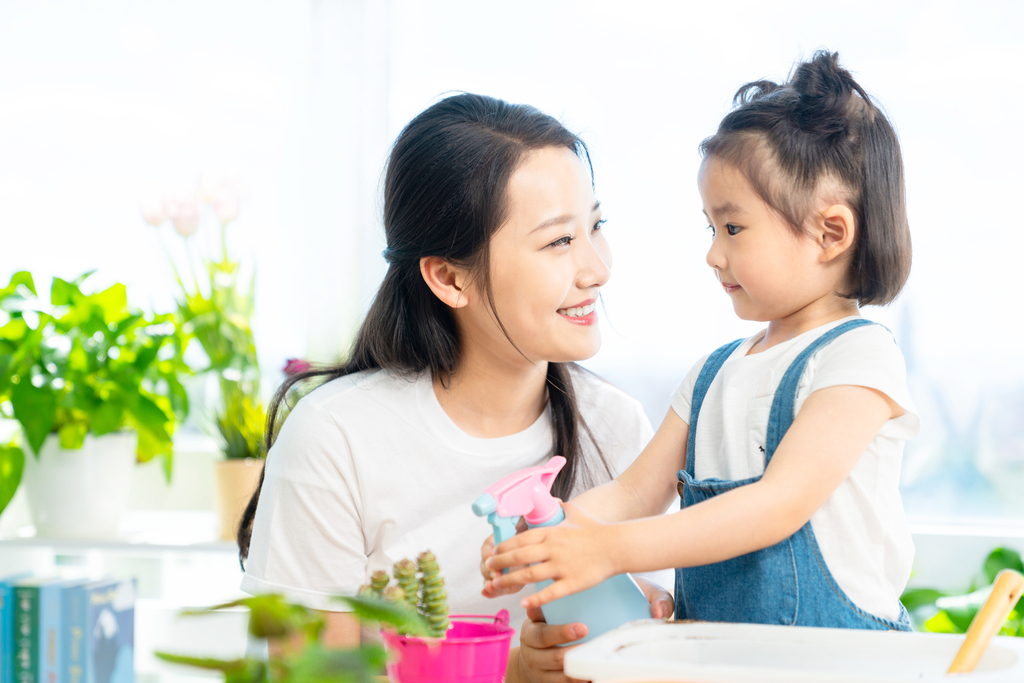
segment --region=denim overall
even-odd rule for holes
[[[675,619],[910,631],[910,620],[901,604],[897,622],[880,618],[858,608],[839,587],[825,564],[809,520],[800,530],[776,545],[725,561],[698,567],[676,569],[675,591],[676,603]],[[760,476],[733,482],[713,478],[699,481],[694,478],[697,423],[701,406],[710,385],[724,363],[741,343],[742,339],[721,347],[710,356],[698,376],[693,393],[687,450],[686,469],[678,472],[681,507],[690,506],[717,495],[758,481]],[[795,401],[800,380],[809,359],[820,349],[847,331],[872,323],[859,319],[838,326],[822,335],[801,352],[786,371],[775,393],[770,410],[765,447],[764,464],[766,468],[783,437],[793,422]]]

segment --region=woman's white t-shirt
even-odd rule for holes
[[[493,614],[507,608],[516,631],[527,616],[519,604],[523,593],[491,599],[481,596],[480,546],[492,531],[488,522],[472,513],[471,504],[487,487],[514,471],[545,463],[553,454],[553,428],[548,409],[524,431],[500,438],[476,438],[465,433],[450,419],[437,401],[429,374],[404,376],[387,371],[368,371],[333,380],[301,399],[288,417],[268,457],[241,589],[252,594],[281,592],[294,601],[320,610],[345,611],[346,605],[332,600],[332,595],[355,594],[376,569],[391,572],[394,562],[430,550],[436,555],[447,585],[451,614]],[[633,461],[652,436],[651,426],[639,403],[620,390],[585,371],[572,371],[579,409],[594,439],[583,438],[583,448],[598,484],[611,479],[597,459],[592,443],[597,442],[615,477]]]
[[[795,406],[797,412],[811,393],[830,386],[853,385],[878,389],[906,411],[902,416],[886,421],[847,477],[810,521],[825,562],[841,589],[863,610],[880,617],[895,620],[899,615],[898,599],[909,579],[914,551],[898,488],[904,442],[917,435],[921,423],[907,388],[905,361],[890,331],[879,325],[867,325],[842,334],[811,357],[799,385]],[[709,388],[701,408],[696,435],[695,477],[740,480],[763,474],[765,441],[771,404],[778,384],[796,356],[826,331],[856,317],[849,317],[814,329],[757,354],[745,355],[761,335],[745,340],[726,361]],[[672,396],[671,407],[689,425],[693,389],[707,356],[694,366]]]

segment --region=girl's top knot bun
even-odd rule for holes
[[[828,135],[846,131],[852,114],[851,100],[857,92],[859,101],[869,105],[870,100],[853,78],[850,72],[840,66],[838,54],[818,50],[811,59],[799,65],[791,77],[790,84],[797,97],[793,113],[796,126],[808,132]]]

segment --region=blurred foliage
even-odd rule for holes
[[[98,436],[125,429],[139,432],[137,455],[140,463],[161,455],[165,477],[170,478],[172,462],[171,437],[175,427],[189,412],[189,400],[181,381],[191,371],[182,358],[188,335],[177,325],[173,314],[146,314],[128,307],[125,284],[116,284],[99,292],[87,293],[81,289],[91,272],[71,281],[53,278],[48,303],[39,297],[31,273],[18,271],[0,294],[0,417],[16,419],[22,427],[29,446],[37,456],[48,434],[57,434],[62,448],[79,449],[88,433]],[[4,497],[16,472],[20,477],[19,452],[6,445],[0,453],[0,502]]]
[[[901,596],[901,600],[914,620],[915,628],[929,632],[958,634],[966,632],[974,618],[991,592],[993,582],[1001,570],[1008,569],[1024,573],[1021,555],[1011,549],[995,548],[985,560],[981,570],[965,592],[947,592],[929,588],[909,589]],[[1022,597],[999,632],[999,635],[1024,637],[1024,597]]]
[[[167,254],[181,292],[178,301],[178,319],[185,333],[198,341],[207,359],[206,366],[197,370],[197,374],[213,374],[219,379],[219,404],[210,417],[222,442],[222,450],[227,458],[264,457],[263,436],[265,415],[260,396],[260,373],[251,321],[255,311],[254,295],[255,272],[244,283],[241,278],[241,264],[230,257],[227,244],[227,226],[236,216],[216,212],[219,226],[219,256],[202,256],[202,267],[193,267],[190,250],[186,252],[190,257],[181,265]],[[192,238],[193,232],[178,230],[187,245]],[[217,198],[208,198],[209,206],[217,207]],[[198,225],[200,215],[197,204],[195,219]]]
[[[246,607],[250,611],[249,633],[256,638],[278,638],[291,647],[281,647],[282,654],[271,656],[268,663],[248,657],[230,661],[157,652],[156,656],[164,661],[223,672],[226,683],[267,683],[271,680],[292,683],[370,683],[383,674],[386,661],[385,651],[380,645],[365,643],[356,648],[342,649],[325,648],[318,640],[324,622],[321,613],[286,601],[279,595],[260,595],[204,609],[184,612],[189,615],[201,615],[219,610]],[[388,603],[377,597],[342,597],[361,621],[378,623],[426,634],[429,627],[418,613],[404,605]]]

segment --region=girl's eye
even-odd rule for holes
[[[742,227],[731,224],[726,224],[726,229],[729,235],[736,235],[741,229]]]
[[[569,235],[567,235],[551,243],[549,246],[566,246],[570,244],[575,238]]]
[[[714,238],[716,234],[716,232],[714,226],[709,224],[706,228],[711,231],[711,235],[713,239]]]
[[[593,227],[593,231],[597,231],[601,229],[607,221],[607,219],[600,219],[595,223]]]

